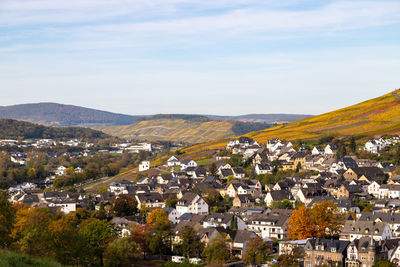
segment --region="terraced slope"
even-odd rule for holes
[[[118,136],[118,137],[152,141],[157,140],[176,141],[180,142],[195,143],[206,142],[217,139],[233,137],[239,135],[236,130],[237,126],[239,122],[220,120],[197,121],[180,119],[153,119],[149,120],[144,120],[134,124],[123,126],[105,126],[93,127],[111,135]],[[241,127],[255,126],[259,127],[264,124],[246,123],[240,122]],[[264,127],[268,127],[270,125],[264,125]]]
[[[246,134],[246,136],[252,137],[259,142],[263,143],[270,139],[277,137],[288,140],[305,139],[316,139],[325,136],[332,135],[341,136],[360,135],[371,136],[376,135],[400,133],[400,89],[379,97],[348,107],[288,124]],[[206,144],[201,144],[187,149],[190,151],[220,147],[226,145],[226,140],[217,140]]]

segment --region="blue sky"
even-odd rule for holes
[[[221,0],[205,1],[183,0],[68,0],[1,0],[0,8],[0,105],[40,102],[58,102],[130,114],[179,113],[234,115],[252,113],[296,113],[319,114],[381,95],[400,87],[400,1],[303,1]]]

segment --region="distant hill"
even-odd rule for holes
[[[276,123],[291,122],[307,118],[312,117],[312,115],[298,114],[245,114],[247,115],[231,116],[205,115],[208,117],[212,119],[227,120],[233,120],[240,121],[253,122],[272,123]]]
[[[13,119],[26,121],[48,125],[59,126],[71,126],[91,124],[127,125],[132,123],[139,117],[114,113],[93,109],[70,105],[66,105],[54,103],[37,103],[33,104],[24,104],[0,107],[0,118]]]
[[[289,140],[304,139],[317,139],[326,136],[334,135],[339,137],[354,136],[369,136],[389,134],[400,134],[400,89],[385,95],[348,107],[291,123],[278,126],[259,131],[252,132],[245,135],[253,138],[259,142],[264,143],[268,140],[276,137]],[[201,149],[224,147],[227,140],[214,140],[214,141],[190,147],[187,151],[195,151]]]
[[[46,125],[57,126],[86,126],[102,124],[103,125],[128,125],[142,120],[155,119],[181,119],[191,121],[205,122],[212,120],[230,120],[256,122],[268,123],[283,122],[290,122],[304,118],[310,115],[284,114],[252,114],[236,116],[203,115],[181,114],[162,114],[141,116],[120,114],[72,105],[67,105],[55,103],[34,103],[30,104],[23,104],[8,106],[4,106],[0,107],[0,118],[13,119],[27,121]]]
[[[0,119],[0,139],[15,139],[19,138],[28,139],[39,139],[43,138],[58,139],[66,139],[70,138],[85,139],[89,139],[89,140],[109,137],[109,135],[99,131],[87,128],[77,127],[55,127],[40,125],[28,122],[9,119]]]
[[[204,142],[221,138],[227,138],[270,127],[272,125],[261,123],[245,122],[222,120],[212,120],[206,117],[198,115],[158,115],[147,119],[142,118],[136,123],[124,126],[91,126],[94,128],[102,131],[108,134],[124,138],[140,140],[146,140],[153,141],[158,140],[194,143]]]

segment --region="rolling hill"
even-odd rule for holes
[[[93,126],[94,128],[102,131],[108,134],[124,138],[130,139],[154,141],[157,140],[193,143],[206,142],[212,140],[224,138],[228,138],[247,133],[256,130],[264,129],[272,126],[271,125],[262,123],[242,122],[223,120],[212,120],[204,116],[194,115],[180,115],[176,116],[170,115],[163,115],[145,119],[141,119],[136,123],[124,126]]]
[[[115,113],[94,109],[71,105],[67,105],[55,103],[33,103],[29,104],[23,104],[8,106],[0,106],[0,118],[21,120],[41,124],[55,126],[77,126],[106,125],[128,125],[138,121],[150,119],[192,119],[192,117],[202,117],[202,120],[230,120],[269,123],[282,122],[290,122],[304,118],[310,115],[284,114],[253,114],[234,116],[202,115],[178,114],[164,114],[140,116],[134,115],[128,115]]]
[[[210,118],[212,119],[225,120],[231,120],[247,122],[259,122],[272,124],[277,123],[291,122],[311,117],[313,115],[297,114],[245,114],[247,115],[231,116],[206,115]]]
[[[134,122],[139,117],[121,114],[120,114],[82,107],[72,105],[68,105],[53,103],[35,103],[31,104],[24,104],[0,107],[0,118],[21,120],[40,124],[56,126],[72,126],[92,124],[128,125]]]
[[[268,140],[277,137],[288,140],[305,139],[315,139],[331,135],[342,137],[354,135],[357,136],[369,136],[400,133],[400,89],[384,95],[355,105],[291,123],[249,133],[245,135],[251,137],[259,142],[264,143]],[[205,149],[225,147],[227,140],[215,140],[211,142],[194,146],[188,148],[187,151],[195,151]]]
[[[67,139],[72,138],[92,140],[93,139],[100,139],[110,137],[110,136],[102,132],[95,130],[86,128],[78,127],[55,127],[40,125],[28,122],[9,119],[0,119],[0,139],[16,139],[20,138],[27,139],[40,139],[44,138],[57,139]]]

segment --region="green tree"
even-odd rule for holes
[[[135,198],[135,197],[128,195],[120,195],[112,199],[110,212],[115,216],[121,217],[125,216],[134,215],[137,211],[137,202]]]
[[[289,200],[285,199],[281,201],[273,201],[271,204],[270,208],[273,209],[293,209],[293,205]]]
[[[252,266],[257,265],[261,265],[265,263],[267,259],[267,256],[271,253],[270,248],[267,243],[262,240],[261,237],[257,236],[253,238],[252,238],[248,241],[245,254],[243,256],[243,261],[247,264]]]
[[[130,237],[124,237],[115,240],[109,244],[104,252],[104,257],[103,261],[105,266],[127,266],[131,264],[135,259],[139,258],[140,254],[140,246],[133,241]]]
[[[387,260],[378,260],[374,263],[373,267],[394,267],[397,266],[393,263]]]
[[[178,200],[176,196],[175,195],[171,195],[166,199],[165,204],[168,208],[169,207],[175,208]]]
[[[116,236],[116,231],[114,227],[113,223],[97,219],[91,218],[82,222],[80,226],[80,233],[83,235],[91,249],[93,249],[95,255],[101,264],[102,261],[102,255],[108,243],[112,238]]]
[[[204,247],[202,242],[201,241],[199,236],[197,235],[195,230],[190,226],[185,226],[179,233],[180,242],[177,247],[176,249],[179,253],[187,258],[195,257],[199,257]]]
[[[236,218],[235,214],[232,219],[232,221],[230,227],[231,230],[237,230],[238,226],[237,216]]]
[[[16,210],[8,200],[9,196],[7,192],[2,190],[0,190],[0,248],[7,248],[11,241],[11,232],[13,228],[16,218]]]
[[[250,172],[249,177],[251,179],[255,179],[257,176],[257,174],[254,167],[252,167]]]
[[[225,238],[222,235],[218,234],[215,238],[210,241],[203,251],[203,255],[206,259],[208,263],[212,264],[214,263],[218,264],[222,264],[226,262],[229,258],[230,256],[230,252],[227,245]]]
[[[354,152],[352,153],[356,152],[357,148],[356,142],[354,136],[352,136],[350,140],[350,145],[349,145],[351,152]]]
[[[217,176],[217,166],[215,162],[213,162],[210,167],[209,171],[211,176]]]

